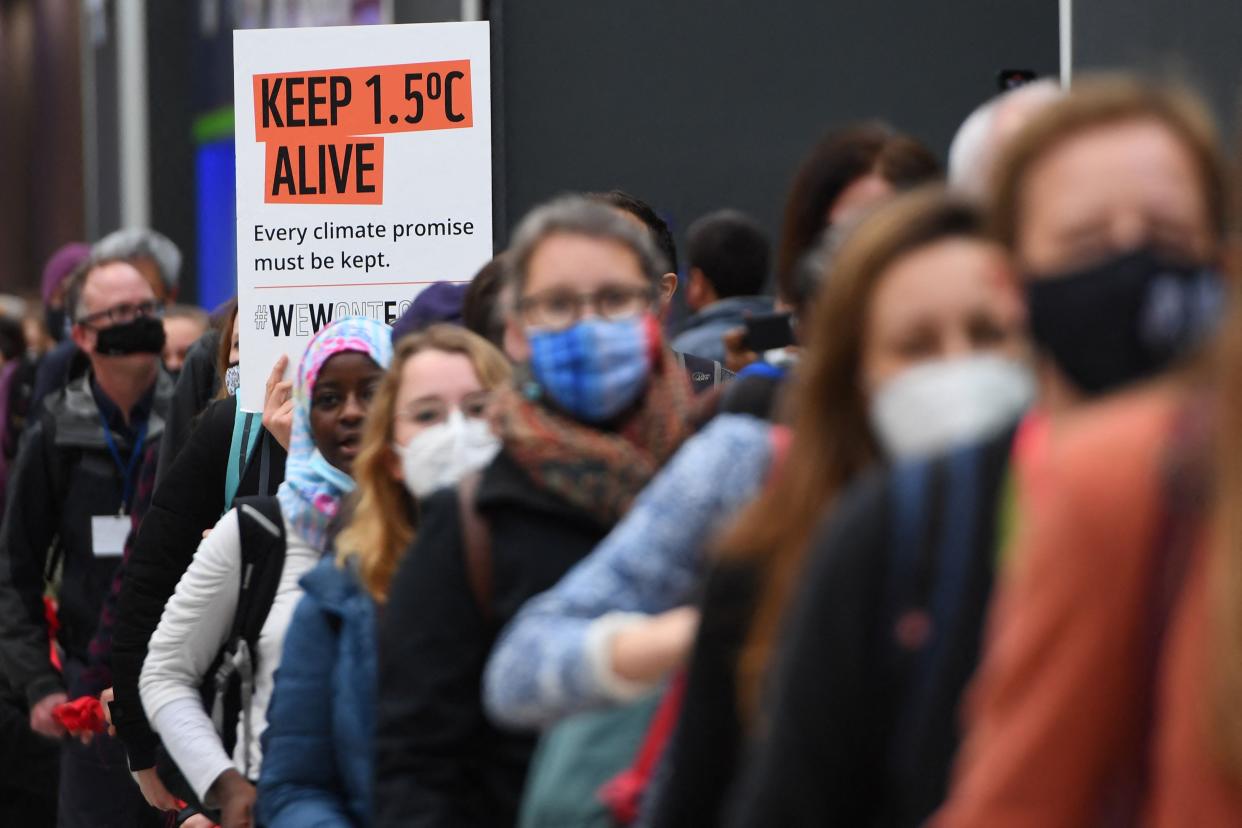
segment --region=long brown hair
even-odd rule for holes
[[[869,423],[861,367],[869,305],[884,274],[897,259],[923,246],[948,237],[983,237],[983,219],[974,207],[934,186],[894,198],[863,218],[844,243],[812,311],[808,335],[791,398],[793,436],[784,463],[757,499],[745,509],[721,543],[724,554],[751,560],[758,566],[763,586],[754,621],[738,663],[740,701],[744,710],[755,712],[761,682],[794,579],[801,568],[804,552],[817,520],[844,486],[881,455]]]
[[[401,482],[393,476],[395,457],[393,449],[396,402],[405,366],[412,357],[427,350],[463,355],[470,361],[482,387],[490,391],[508,382],[511,374],[510,365],[496,348],[482,338],[462,328],[447,324],[437,324],[403,338],[397,345],[391,365],[379,385],[370,407],[358,455],[354,463],[355,489],[349,523],[337,538],[338,563],[342,565],[350,558],[356,558],[361,582],[377,602],[385,602],[389,585],[401,556],[415,536],[411,498]]]
[[[850,184],[871,173],[875,173],[900,190],[931,182],[940,176],[941,168],[934,155],[916,139],[900,133],[880,122],[866,122],[843,127],[829,132],[815,145],[802,162],[791,184],[784,210],[780,240],[777,251],[776,276],[782,299],[790,303],[797,294],[793,283],[795,266],[824,230],[833,205]]]
[[[226,305],[224,312],[220,315],[218,327],[220,338],[216,351],[215,359],[217,375],[218,388],[214,399],[226,399],[230,396],[225,382],[227,370],[230,366],[230,359],[232,348],[232,340],[238,316],[238,305],[236,297],[232,297]]]

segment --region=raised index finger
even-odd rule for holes
[[[276,384],[280,382],[284,374],[288,364],[288,359],[287,355],[281,355],[277,360],[273,367],[266,384],[268,396]]]

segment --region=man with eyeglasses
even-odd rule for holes
[[[30,730],[48,739],[63,739],[67,733],[53,714],[59,704],[89,693],[81,678],[101,608],[123,550],[144,446],[159,439],[173,383],[159,365],[164,339],[162,304],[141,272],[126,260],[95,258],[75,280],[72,339],[89,360],[90,370],[47,398],[40,413],[27,430],[12,472],[9,500],[0,533],[0,671],[30,704]],[[65,738],[62,750],[58,825],[127,826],[154,824],[159,814],[148,807],[128,775],[123,751],[118,743],[101,734],[88,744]],[[63,674],[52,665],[41,597],[58,570],[59,632],[56,639],[62,652]]]
[[[124,260],[133,265],[150,285],[156,299],[167,306],[176,300],[182,259],[179,249],[170,239],[153,230],[142,228],[128,228],[115,231],[102,238],[91,247],[90,257],[100,260]],[[38,366],[30,402],[30,410],[34,411],[43,400],[84,373],[89,363],[85,355],[71,339],[65,339],[43,357]],[[66,295],[66,314],[72,317],[72,295]]]

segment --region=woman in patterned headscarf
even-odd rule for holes
[[[360,445],[364,417],[374,391],[393,355],[388,327],[370,320],[350,317],[327,326],[313,338],[301,360],[295,382],[293,426],[285,479],[273,502],[244,504],[247,521],[264,522],[262,513],[279,514],[284,526],[284,560],[274,598],[257,640],[252,696],[247,715],[240,716],[236,746],[230,758],[203,704],[199,689],[217,654],[229,638],[237,608],[242,566],[242,519],[238,508],[227,513],[203,542],[169,602],[151,642],[140,683],[141,699],[152,725],[197,800],[210,809],[220,809],[224,826],[250,819],[261,760],[260,737],[266,725],[266,711],[289,619],[302,591],[297,582],[331,546],[332,529],[343,497],[353,489],[352,464]]]

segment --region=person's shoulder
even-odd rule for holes
[[[764,466],[769,462],[773,449],[772,427],[768,422],[746,414],[718,414],[682,446],[669,465],[677,476],[683,477],[687,474],[711,477],[709,485],[718,485],[717,473],[724,474],[728,471],[742,472],[755,465]]]
[[[215,429],[226,427],[231,431],[237,410],[237,401],[235,397],[230,396],[225,398],[211,400],[202,411],[198,420],[198,426],[209,424],[208,428]]]
[[[1161,383],[1114,395],[1103,401],[1088,404],[1080,410],[1065,416],[1062,422],[1053,422],[1050,438],[1050,468],[1062,484],[1084,492],[1100,491],[1129,492],[1136,486],[1151,480],[1168,448],[1174,421],[1190,400],[1186,392],[1181,386]]]
[[[187,361],[192,358],[196,361],[214,362],[219,348],[221,332],[214,326],[209,326],[207,330],[191,345],[186,354]]]
[[[1016,554],[1019,563],[1029,555],[1031,566],[1096,583],[1104,583],[1156,548],[1153,542],[1166,516],[1162,501],[1170,493],[1169,464],[1176,437],[1176,423],[1191,399],[1184,388],[1164,383],[1131,390],[1091,404],[1051,423],[1044,458],[1039,467],[1039,496],[1021,502],[1021,524],[1030,524]]]
[[[240,566],[241,558],[241,533],[239,511],[235,506],[224,513],[203,539],[194,553],[195,560],[202,557]]]
[[[881,548],[888,538],[891,494],[902,471],[877,467],[862,474],[843,490],[826,510],[813,534],[809,552],[808,573],[827,568],[835,571],[843,562],[852,561],[879,565],[882,561]]]
[[[773,417],[778,397],[784,385],[784,374],[748,372],[744,369],[728,386],[723,393],[720,403],[720,411],[748,415],[768,420]]]
[[[462,511],[466,506],[457,486],[442,488],[419,499],[417,529],[414,539],[403,558],[420,555],[425,557],[429,554],[439,557],[448,552],[456,553],[456,550],[446,550],[446,537],[451,534],[460,535]],[[486,469],[478,485],[482,489],[487,473]],[[477,493],[473,505],[478,510]]]
[[[102,431],[99,426],[99,407],[91,390],[89,374],[70,380],[50,392],[40,400],[38,410],[33,413],[31,418],[33,422],[42,424],[44,437],[56,439],[63,429],[73,442],[78,442],[89,434],[97,433],[102,441]]]
[[[323,556],[300,580],[300,584],[304,591],[308,607],[313,607],[322,611],[330,611],[336,614],[343,614],[346,602],[363,590],[357,573],[355,559],[340,559],[335,553]]]
[[[713,441],[721,444],[751,446],[762,444],[767,445],[771,438],[772,425],[765,420],[748,414],[728,412],[717,415],[692,439],[700,439],[704,441]]]

